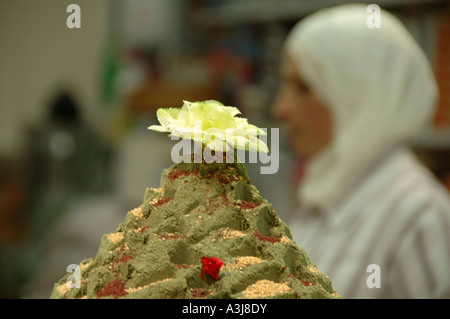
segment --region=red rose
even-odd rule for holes
[[[224,262],[220,259],[216,257],[202,257],[201,260],[202,265],[201,276],[202,280],[203,278],[203,274],[205,273],[210,276],[217,281],[219,278],[220,269],[224,264]]]

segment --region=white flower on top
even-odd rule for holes
[[[161,125],[151,125],[148,129],[160,132],[167,132],[171,135],[186,139],[190,139],[197,143],[207,147],[213,151],[227,152],[231,146],[237,149],[258,152],[263,152],[268,153],[268,148],[266,144],[258,138],[258,135],[266,135],[265,131],[253,125],[249,124],[247,118],[235,117],[241,113],[236,107],[226,106],[219,102],[214,100],[208,100],[204,101],[194,102],[184,101],[182,108],[161,108],[157,110],[157,116],[158,120]]]

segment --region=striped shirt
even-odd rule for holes
[[[345,298],[450,298],[450,200],[448,191],[437,182],[430,172],[423,167],[407,149],[396,148],[375,162],[353,185],[333,208],[326,211],[311,211],[304,207],[290,220],[289,225],[294,239],[307,253],[313,263],[331,279],[334,289]]]

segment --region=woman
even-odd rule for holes
[[[424,127],[432,117],[438,96],[437,88],[432,71],[424,53],[399,21],[386,11],[381,11],[381,27],[372,29],[367,26],[368,13],[366,5],[345,5],[322,10],[300,21],[293,29],[286,40],[282,68],[282,84],[273,108],[273,115],[287,124],[293,149],[306,160],[305,171],[298,192],[301,207],[289,223],[295,241],[302,246],[319,269],[330,277],[335,290],[346,298],[435,298],[450,297],[450,201],[448,193],[414,157],[406,143]]]

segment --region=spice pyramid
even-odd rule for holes
[[[68,274],[55,284],[50,298],[271,298],[341,298],[333,289],[330,280],[315,267],[303,249],[294,242],[287,226],[276,214],[270,203],[259,195],[258,190],[251,183],[244,165],[239,163],[178,163],[163,171],[161,181],[161,188],[148,188],[145,192],[143,203],[138,207],[128,212],[124,220],[118,227],[115,233],[106,234],[102,237],[97,256],[80,262],[80,288],[71,287],[73,274]],[[204,260],[220,260],[215,275],[211,275]]]

